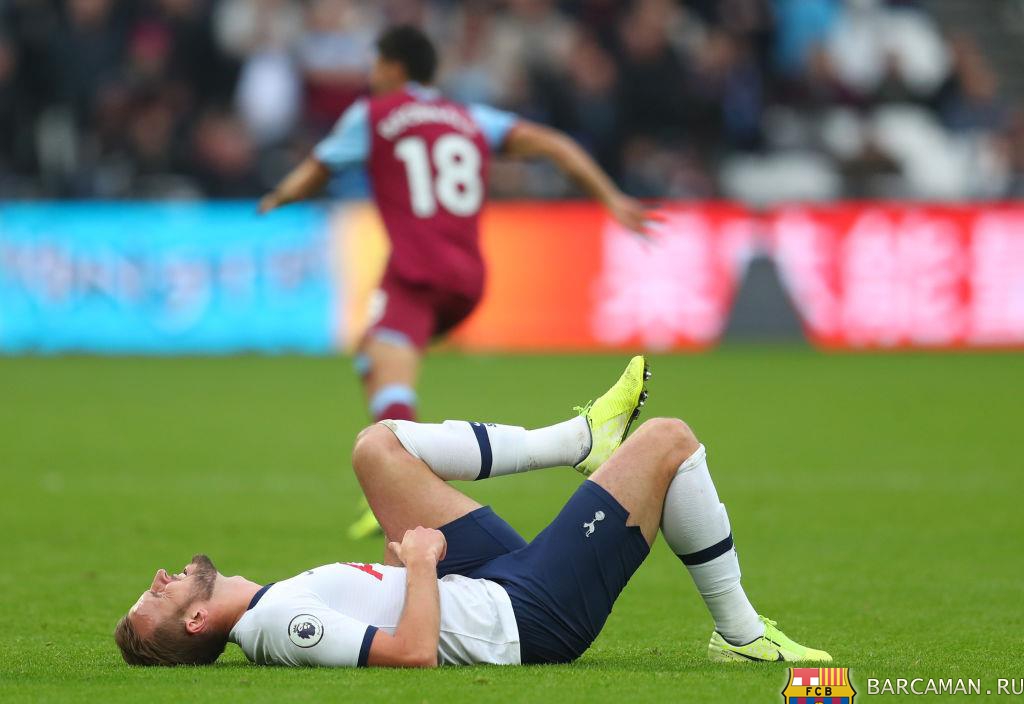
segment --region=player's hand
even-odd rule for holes
[[[258,213],[262,215],[267,213],[281,206],[282,202],[276,192],[272,192],[265,195],[260,201],[258,207]]]
[[[607,205],[608,209],[617,222],[627,229],[645,238],[651,238],[650,225],[661,220],[652,210],[636,199],[620,193],[614,197]]]
[[[439,530],[420,527],[406,531],[401,542],[389,542],[388,547],[389,551],[404,565],[408,566],[412,562],[418,560],[429,560],[434,566],[445,558],[446,550],[446,541],[444,535]]]

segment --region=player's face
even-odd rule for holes
[[[370,85],[372,93],[379,95],[394,91],[402,87],[407,81],[404,68],[399,63],[387,60],[378,56],[375,61],[370,73]]]
[[[196,554],[180,573],[170,574],[162,568],[157,571],[150,586],[139,598],[129,612],[129,617],[137,631],[145,638],[162,621],[181,613],[195,600],[207,600],[211,597],[218,573],[212,562],[206,555]]]

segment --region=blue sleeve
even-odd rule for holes
[[[509,132],[519,119],[518,115],[481,104],[468,105],[470,115],[483,134],[488,145],[493,150],[499,150]]]
[[[351,105],[343,114],[329,135],[316,145],[314,152],[315,158],[333,171],[338,171],[350,166],[361,165],[367,160],[370,148],[369,116],[368,104],[365,99],[360,99]]]

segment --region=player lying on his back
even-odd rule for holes
[[[614,386],[576,418],[542,429],[450,421],[437,425],[388,420],[362,431],[354,449],[354,467],[365,494],[388,536],[402,539],[388,544],[389,564],[332,563],[263,587],[242,577],[224,577],[200,554],[177,576],[158,570],[152,584],[116,627],[115,638],[127,663],[161,665],[213,663],[231,640],[256,664],[351,666],[432,667],[437,665],[565,663],[580,657],[597,637],[622,589],[647,555],[659,529],[689,571],[716,624],[707,650],[712,661],[832,660],[827,653],[797,644],[753,609],[744,592],[728,518],[709,474],[704,449],[684,421],[673,419],[650,419],[622,443],[646,396],[644,358],[635,357]],[[570,464],[588,477],[549,526],[529,544],[498,516],[447,484],[445,480],[479,479]]]
[[[494,152],[515,157],[548,159],[604,204],[612,217],[631,230],[643,230],[648,216],[642,204],[622,193],[587,153],[565,134],[487,106],[455,104],[432,87],[438,55],[428,37],[415,27],[401,26],[387,30],[378,40],[378,54],[370,77],[371,97],[357,101],[342,115],[333,131],[315,148],[314,152],[261,201],[261,212],[318,195],[335,171],[351,167],[366,167],[374,198],[391,242],[391,254],[382,279],[371,301],[368,330],[358,346],[357,362],[372,419],[416,419],[416,385],[422,352],[433,338],[446,334],[469,316],[483,296],[485,270],[479,243],[479,220],[487,189],[489,155]],[[375,532],[378,526],[369,512],[352,529],[353,538]]]

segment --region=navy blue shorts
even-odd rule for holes
[[[456,574],[500,583],[510,596],[520,635],[521,659],[524,664],[571,662],[584,653],[598,635],[611,612],[615,600],[651,550],[638,527],[626,527],[627,512],[603,487],[585,480],[556,517],[529,545],[515,530],[488,507],[480,508],[440,528],[448,542],[446,558],[438,566],[439,575]]]

